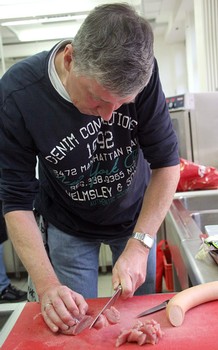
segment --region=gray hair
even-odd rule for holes
[[[115,3],[102,5],[94,8],[86,18],[77,33],[72,43],[74,50],[73,56],[74,62],[74,72],[79,76],[86,76],[94,79],[107,90],[116,95],[123,98],[138,92],[144,88],[149,82],[152,72],[154,60],[153,49],[153,33],[150,25],[146,19],[138,15],[132,7],[126,4]]]

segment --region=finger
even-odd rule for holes
[[[122,285],[118,270],[117,268],[117,264],[116,263],[112,271],[112,281],[113,289],[116,290],[121,283],[121,287]]]
[[[131,275],[129,271],[127,271],[129,272],[122,275],[120,275],[120,283],[122,287],[122,298],[125,299],[132,297],[135,291],[135,285],[134,280]]]
[[[52,308],[52,304],[51,303],[47,303],[47,304],[44,305],[46,306],[41,306],[42,315],[44,319],[45,322],[52,332],[56,333],[57,331],[58,333],[59,328],[50,318],[49,314],[48,314]]]
[[[121,296],[124,300],[125,299],[132,296],[132,282],[129,274],[129,270],[123,272],[123,270],[118,268],[118,263],[116,263],[112,271],[112,282],[114,290],[116,290],[120,284],[122,288],[122,292]]]
[[[60,289],[59,290],[59,295],[65,306],[69,312],[72,316],[77,317],[82,314],[82,315],[86,314],[86,313],[88,309],[88,305],[85,300],[83,296],[64,287]]]
[[[131,281],[129,284],[126,278],[125,281],[121,282],[123,292],[122,293],[122,298],[125,299],[130,298],[132,297],[134,293],[134,289],[131,283]]]
[[[71,314],[64,302],[60,299],[56,300],[54,300],[53,305],[55,311],[61,320],[63,324],[68,326],[70,327],[74,325],[75,325],[78,321],[77,317],[80,315],[75,316],[75,314]],[[71,304],[75,302],[71,300]],[[61,329],[64,329],[62,328],[64,327],[60,326]],[[64,328],[65,330],[65,327]]]
[[[79,311],[79,314],[85,315],[86,314],[88,309],[88,305],[83,296],[77,293],[74,293],[73,297],[74,297],[75,304],[76,304]]]
[[[69,329],[64,331],[65,330],[61,331],[62,334],[69,335],[74,335],[74,328],[76,327],[69,327]]]
[[[62,330],[65,331],[69,329],[69,327],[75,325],[76,321],[70,314],[66,309],[63,303],[61,302],[58,303],[58,306],[55,306],[55,301],[54,304],[49,303],[45,305],[43,312],[43,316],[45,320],[46,323],[52,331],[57,332],[58,330]]]
[[[113,289],[116,290],[120,284],[122,285],[120,281],[120,279],[118,275],[119,274],[113,273],[112,280]]]

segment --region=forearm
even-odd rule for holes
[[[153,171],[151,180],[144,197],[142,208],[136,224],[134,230],[140,232],[149,234],[154,237],[160,226],[171,204],[177,185],[179,178],[179,172],[180,170],[179,165],[174,167],[160,169]],[[115,289],[121,282],[123,289],[123,296],[128,297],[132,296],[134,292],[144,281],[146,276],[145,267],[148,259],[149,249],[141,244],[138,240],[132,238],[129,239],[125,248],[122,254],[116,263],[113,269],[113,276],[112,280]]]
[[[39,298],[50,285],[59,284],[59,282],[55,274],[46,252],[39,229],[32,211],[14,211],[6,214],[5,217],[6,222],[9,236],[17,253],[21,260],[31,277],[35,285],[38,294]]]
[[[175,166],[169,167],[153,170],[151,180],[145,194],[141,211],[135,226],[134,231],[148,233],[153,236],[155,235],[158,230],[168,211],[173,199],[177,186],[179,180],[180,172],[180,166],[179,165]]]

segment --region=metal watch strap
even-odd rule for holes
[[[148,234],[139,232],[135,232],[132,234],[132,238],[139,240],[141,243],[149,249],[151,249],[154,243],[154,241],[153,237],[152,237]]]

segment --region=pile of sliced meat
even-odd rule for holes
[[[117,339],[116,343],[116,347],[118,347],[127,342],[135,342],[139,344],[137,345],[152,344],[157,344],[164,334],[160,327],[160,324],[156,322],[156,321],[152,319],[153,320],[148,320],[144,322],[138,321],[136,323],[132,328],[125,330],[123,330]]]
[[[119,323],[120,321],[120,313],[115,307],[111,306],[111,307],[105,310],[103,314],[101,314],[99,318],[94,325],[93,328],[98,329],[100,329],[109,325]],[[91,325],[94,319],[93,317],[88,315],[85,315],[78,319],[80,320],[75,325],[71,327],[66,331],[62,331],[62,333],[69,335],[76,335],[80,333]]]

